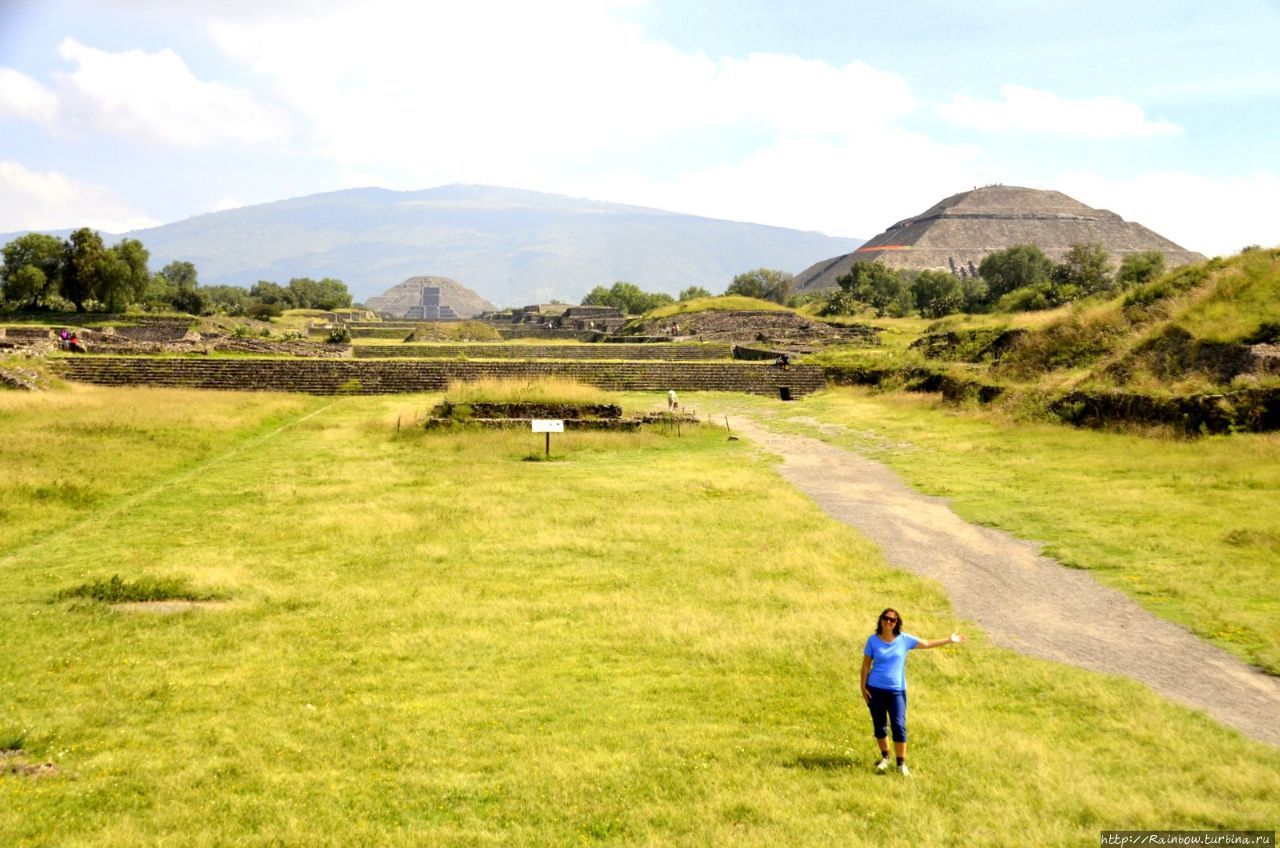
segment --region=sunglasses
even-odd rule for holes
[[[899,619],[895,617],[886,615],[881,617],[881,621],[886,621],[892,623],[898,623]]]

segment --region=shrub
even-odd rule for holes
[[[352,338],[350,330],[346,325],[338,325],[331,329],[327,338],[327,343],[334,344],[349,344]]]
[[[1148,283],[1158,278],[1164,273],[1165,261],[1163,253],[1157,250],[1149,250],[1128,255],[1121,262],[1116,275],[1116,284],[1123,289],[1128,289]]]
[[[925,270],[917,274],[911,285],[911,290],[914,295],[916,304],[922,316],[930,318],[940,318],[958,311],[963,307],[965,300],[965,293],[960,281],[952,274],[943,271]]]
[[[217,599],[214,593],[200,592],[191,587],[185,578],[177,577],[160,578],[144,576],[130,583],[116,574],[107,579],[99,578],[72,588],[60,591],[55,597],[59,599],[80,598],[111,604],[122,603],[173,600],[199,601]]]
[[[1077,242],[1071,245],[1062,262],[1054,266],[1051,275],[1055,288],[1059,290],[1056,299],[1056,303],[1065,303],[1077,298],[1106,292],[1112,288],[1114,280],[1108,269],[1109,256],[1101,244]]]
[[[1038,246],[1027,244],[1013,246],[1005,250],[995,252],[984,257],[979,267],[979,274],[988,286],[988,299],[997,299],[1015,290],[1035,287],[1049,283],[1053,265]]]

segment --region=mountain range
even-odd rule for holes
[[[646,290],[671,293],[696,284],[719,294],[738,273],[762,266],[796,272],[825,257],[849,252],[862,243],[855,239],[515,189],[472,185],[452,185],[424,190],[402,192],[376,188],[342,190],[199,215],[178,222],[117,235],[103,234],[108,244],[124,237],[139,238],[150,252],[153,271],[176,259],[194,262],[201,284],[251,285],[261,279],[285,284],[293,277],[336,278],[345,282],[358,302],[378,294],[411,277],[427,275],[453,278],[501,307],[559,300],[576,303],[592,287],[628,280]]]

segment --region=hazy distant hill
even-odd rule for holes
[[[198,216],[183,221],[126,234],[140,239],[151,252],[153,271],[175,258],[195,262],[201,283],[250,285],[261,278],[286,284],[291,277],[336,277],[346,282],[358,301],[369,298],[413,276],[429,275],[451,277],[497,304],[511,306],[557,299],[574,302],[594,286],[627,279],[647,290],[675,293],[691,284],[721,292],[736,273],[764,265],[796,272],[823,258],[852,250],[861,242],[814,233],[713,219],[513,189],[455,185],[408,193],[369,188],[320,194]]]

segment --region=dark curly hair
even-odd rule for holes
[[[880,615],[876,623],[874,632],[880,633],[880,622],[887,614],[892,613],[897,617],[897,621],[894,626],[893,633],[895,637],[901,634],[902,628],[902,616],[896,609],[890,608],[886,608]]]

